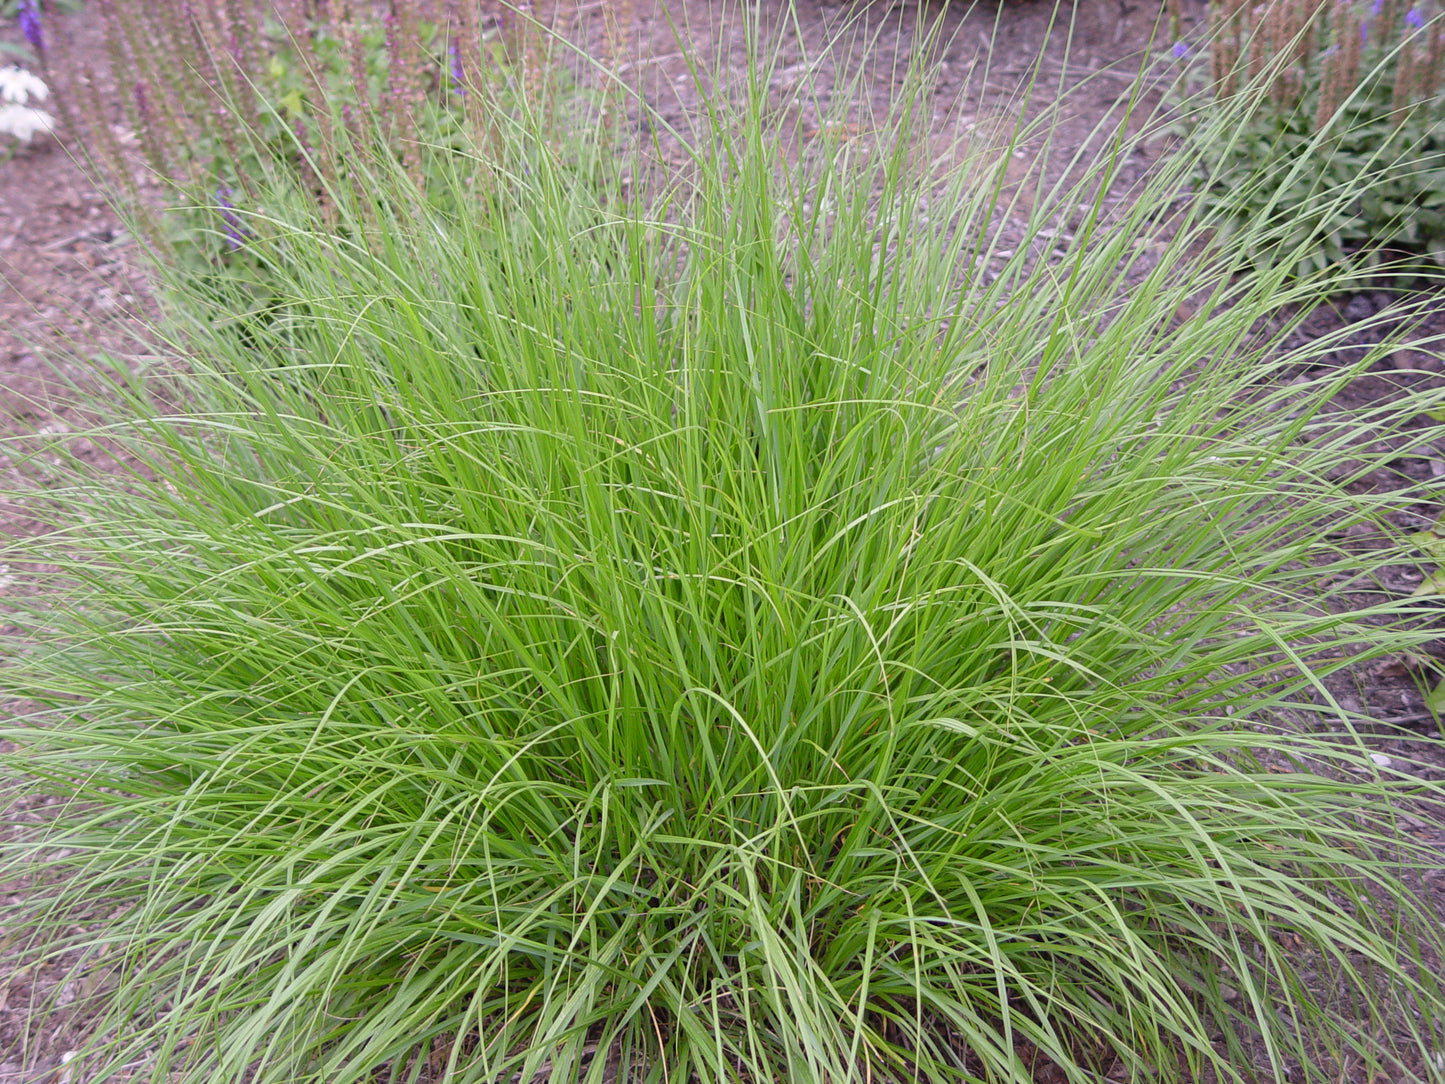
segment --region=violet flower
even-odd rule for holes
[[[216,201],[219,208],[223,226],[223,234],[229,251],[236,252],[248,238],[248,234],[241,220],[235,213],[235,208],[230,198],[234,191],[223,182],[218,185],[216,192]]]
[[[1182,60],[1189,56],[1189,48],[1187,44],[1181,41],[1177,41],[1173,44],[1171,52],[1174,58]]]
[[[148,127],[153,126],[153,119],[151,113],[148,92],[148,84],[143,80],[137,80],[133,87],[133,96],[137,112],[142,124]]]
[[[453,41],[448,47],[450,88],[453,94],[465,95],[464,76],[458,46]]]
[[[1362,46],[1367,44],[1373,20],[1382,13],[1384,0],[1373,0],[1359,26],[1359,38]]]
[[[1413,7],[1405,13],[1404,20],[1407,25],[1415,29],[1420,29],[1424,24],[1424,16],[1418,9]]]
[[[44,53],[44,44],[38,0],[19,0],[17,11],[18,25],[24,37],[34,51],[38,54]]]

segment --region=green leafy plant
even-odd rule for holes
[[[100,0],[108,50],[130,146],[117,139],[112,106],[91,72],[64,113],[98,177],[137,217],[137,232],[167,260],[192,264],[191,292],[235,308],[235,319],[254,327],[264,324],[279,305],[268,256],[251,239],[243,214],[267,215],[258,178],[283,166],[314,199],[313,213],[330,228],[367,244],[376,241],[374,229],[357,236],[332,211],[337,191],[369,182],[376,155],[400,164],[421,199],[478,207],[498,175],[481,153],[493,138],[500,117],[521,109],[535,110],[539,132],[555,145],[567,141],[569,125],[607,127],[606,94],[594,95],[567,79],[566,66],[553,63],[546,27],[573,9],[563,2],[486,18],[476,2],[307,5],[299,1],[157,6],[140,0]],[[434,185],[431,179],[465,149],[470,164],[465,185]],[[136,187],[137,175],[147,172],[167,188],[166,215],[148,213],[155,200]],[[604,85],[618,61],[616,40],[610,35],[596,47]],[[625,15],[626,0],[605,0],[604,15]]]
[[[353,153],[383,153],[400,161],[416,187],[427,188],[426,157],[447,149],[485,147],[497,113],[516,108],[515,90],[522,81],[534,103],[560,83],[547,66],[542,19],[562,18],[564,5],[546,5],[536,13],[484,18],[477,4],[410,0],[382,5],[357,2],[315,6],[296,1],[156,5],[137,0],[102,0],[98,9],[105,28],[113,97],[92,71],[84,75],[65,117],[99,176],[132,207],[145,205],[136,188],[136,154],[122,142],[132,139],[151,177],[173,187],[173,203],[190,212],[148,224],[147,237],[171,250],[168,258],[194,256],[225,266],[242,246],[224,214],[225,230],[214,230],[216,213],[253,199],[252,176],[285,161],[312,192],[324,217],[329,189],[360,182]],[[113,114],[117,102],[124,122],[119,140]],[[622,0],[607,0],[607,13]]]
[[[1323,4],[1316,0],[1277,0],[1256,7],[1233,0],[1216,0],[1210,49],[1213,91],[1222,100],[1239,94],[1252,105],[1243,131],[1216,138],[1214,129],[1198,128],[1201,159],[1196,182],[1238,227],[1262,215],[1282,225],[1273,253],[1255,249],[1256,258],[1276,258],[1280,251],[1292,254],[1302,274],[1361,256],[1369,262],[1411,254],[1445,266],[1445,142],[1441,136],[1441,92],[1445,66],[1441,17],[1431,1],[1353,0]],[[1337,198],[1342,191],[1354,194],[1347,202]]]
[[[458,199],[429,204],[389,155],[367,158],[367,182],[327,189],[337,229],[317,219],[314,192],[283,165],[253,179],[266,210],[235,209],[283,299],[259,330],[190,290],[186,264],[167,267],[172,362],[133,367],[88,409],[110,414],[95,434],[136,470],[119,486],[85,473],[29,499],[57,528],[2,550],[15,575],[44,568],[53,589],[12,620],[25,630],[0,686],[37,707],[5,728],[7,773],[61,799],[49,821],[18,818],[0,856],[0,877],[31,877],[9,912],[41,957],[69,967],[92,1030],[72,1065],[93,1081],[134,1073],[174,1081],[1030,1081],[1051,1062],[1068,1079],[1334,1080],[1348,1059],[1394,1079],[1440,1079],[1439,929],[1397,877],[1436,856],[1392,830],[1394,799],[1441,807],[1441,788],[1376,766],[1343,707],[1327,707],[1335,733],[1297,733],[1277,713],[1315,704],[1333,670],[1421,642],[1418,598],[1344,609],[1345,592],[1410,543],[1365,551],[1333,542],[1333,526],[1381,518],[1387,502],[1347,488],[1386,454],[1370,438],[1438,401],[1423,397],[1348,419],[1319,409],[1351,371],[1269,390],[1329,343],[1284,350],[1291,314],[1334,283],[1235,273],[1268,229],[1219,241],[1211,215],[1158,225],[1192,166],[1180,158],[1115,202],[1132,137],[1120,131],[1077,183],[1043,184],[1012,204],[997,138],[938,148],[908,106],[929,101],[926,70],[911,71],[895,116],[853,116],[849,140],[804,135],[801,109],[776,108],[764,50],[740,89],[695,61],[703,112],[674,172],[599,154],[604,184],[548,149],[522,113],[447,178]],[[1052,235],[1042,255],[998,239],[1010,212]],[[483,161],[505,176],[482,207],[462,196]],[[844,80],[828,100],[863,101]]]
[[[1428,560],[1445,563],[1445,524],[1438,522],[1431,527],[1408,536],[1409,541],[1415,544],[1425,555]],[[1421,595],[1436,594],[1445,594],[1445,575],[1438,570],[1427,575],[1416,593]]]

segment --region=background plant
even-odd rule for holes
[[[136,215],[142,235],[169,259],[193,263],[192,292],[225,297],[237,317],[257,326],[270,319],[278,301],[269,263],[242,218],[265,219],[257,178],[283,164],[313,197],[313,210],[333,231],[351,228],[331,213],[336,192],[370,181],[377,154],[401,165],[416,191],[406,199],[459,199],[474,209],[487,201],[496,170],[480,156],[502,114],[533,107],[550,141],[561,142],[570,127],[598,123],[598,109],[550,58],[546,26],[573,17],[575,4],[538,3],[487,15],[478,3],[411,0],[322,4],[231,0],[159,5],[138,0],[97,0],[97,12],[105,23],[110,79],[85,70],[63,112],[100,178]],[[429,180],[462,147],[473,151],[465,184],[435,185]],[[611,37],[600,43],[599,71],[616,66]],[[63,64],[63,48],[48,59]],[[372,230],[360,238],[379,243]],[[170,213],[152,214],[158,202]]]
[[[111,68],[124,118],[155,176],[183,184],[245,192],[261,159],[279,154],[301,172],[324,171],[327,184],[341,180],[345,166],[332,151],[335,123],[377,123],[391,152],[402,156],[417,181],[416,143],[450,118],[459,99],[447,93],[466,79],[485,84],[477,6],[453,5],[446,21],[438,22],[436,8],[413,0],[383,9],[366,4],[338,4],[321,13],[304,4],[210,3],[198,5],[148,5],[129,0],[108,0],[103,6]],[[113,177],[129,174],[106,132],[110,117],[93,75],[85,125],[88,145],[102,152]],[[247,121],[239,135],[235,119]]]
[[[1407,252],[1445,265],[1445,143],[1440,134],[1445,115],[1441,94],[1445,60],[1440,12],[1434,0],[1274,0],[1261,6],[1238,0],[1219,0],[1212,7],[1209,58],[1213,91],[1222,100],[1241,95],[1251,106],[1245,129],[1216,144],[1204,139],[1199,177],[1207,197],[1241,224],[1261,215],[1295,228],[1283,232],[1285,250],[1300,256],[1299,270],[1304,273],[1362,253],[1370,261]],[[1348,202],[1336,198],[1343,190],[1354,194]],[[1304,237],[1315,238],[1312,246],[1298,248]]]
[[[133,139],[152,177],[176,188],[178,203],[212,209],[208,220],[170,216],[168,242],[222,264],[240,248],[230,230],[214,228],[222,212],[252,198],[252,178],[262,166],[287,161],[324,207],[327,189],[356,181],[352,154],[382,150],[400,162],[417,188],[426,189],[425,162],[429,149],[484,146],[495,112],[516,108],[506,89],[526,79],[530,98],[540,103],[553,80],[544,79],[543,28],[553,20],[568,18],[572,7],[548,3],[486,15],[476,0],[398,0],[394,3],[218,0],[179,4],[151,4],[136,0],[104,0],[97,5],[106,29],[110,82],[87,70],[68,120],[102,175],[136,206],[135,162],[116,137],[115,108],[119,108],[124,139]],[[346,137],[364,131],[367,138],[349,143]]]
[[[1335,1079],[1346,1057],[1394,1079],[1440,1079],[1439,931],[1395,876],[1436,856],[1392,830],[1394,800],[1440,807],[1440,788],[1376,768],[1344,709],[1331,711],[1342,739],[1282,730],[1275,711],[1310,706],[1333,670],[1423,641],[1418,599],[1344,611],[1342,594],[1411,544],[1342,550],[1327,528],[1382,519],[1385,502],[1339,484],[1378,465],[1372,438],[1435,401],[1422,397],[1347,419],[1320,410],[1350,369],[1273,392],[1267,381],[1331,345],[1283,351],[1289,316],[1338,280],[1289,284],[1281,271],[1234,279],[1254,234],[1213,245],[1211,217],[1156,226],[1191,166],[1179,159],[1115,205],[1126,135],[1075,184],[1032,192],[1030,229],[1085,208],[1057,256],[1006,255],[993,241],[1008,160],[987,137],[936,156],[910,113],[870,118],[861,140],[806,142],[769,95],[765,53],[739,95],[697,66],[705,114],[680,175],[632,203],[549,148],[526,110],[436,180],[460,193],[483,162],[504,177],[485,204],[419,200],[405,163],[371,155],[366,182],[326,188],[334,229],[288,160],[257,170],[255,205],[234,211],[284,299],[265,325],[248,326],[182,262],[166,267],[173,360],[129,373],[86,409],[111,412],[99,434],[137,469],[122,487],[76,472],[35,501],[58,529],[4,551],[11,567],[59,570],[2,682],[38,708],[6,729],[5,770],[65,799],[51,824],[17,824],[0,875],[37,878],[15,907],[44,958],[69,960],[97,1021],[75,1071],[196,1081],[1029,1080],[1040,1057],[1071,1078]],[[931,101],[916,70],[900,100]]]

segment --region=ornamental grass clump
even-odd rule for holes
[[[1251,104],[1244,132],[1216,142],[1204,135],[1199,177],[1208,196],[1241,224],[1262,214],[1296,224],[1283,244],[1306,273],[1349,258],[1378,263],[1407,253],[1445,267],[1445,143],[1441,137],[1445,80],[1445,19],[1437,0],[1274,0],[1261,5],[1235,0],[1215,0],[1211,5],[1210,84],[1219,101],[1238,98]],[[1278,254],[1257,249],[1257,258],[1276,258]],[[1355,193],[1349,202],[1337,198],[1342,190]]]
[[[260,179],[269,213],[235,212],[283,298],[261,322],[189,295],[185,265],[169,269],[169,358],[135,361],[105,394],[97,437],[134,471],[119,485],[76,468],[28,500],[54,532],[5,546],[5,563],[48,581],[3,672],[4,693],[36,705],[5,728],[7,773],[61,799],[45,823],[16,817],[0,876],[30,878],[9,911],[36,956],[67,967],[89,1036],[70,1065],[87,1080],[300,1082],[423,1081],[1029,1081],[1053,1064],[1066,1080],[1327,1080],[1356,1065],[1392,1079],[1439,1079],[1441,930],[1398,877],[1434,857],[1394,827],[1396,802],[1438,812],[1443,794],[1399,758],[1383,770],[1324,680],[1347,665],[1424,641],[1419,598],[1348,607],[1382,564],[1406,558],[1383,513],[1422,495],[1358,496],[1347,484],[1409,446],[1373,444],[1428,398],[1343,417],[1325,408],[1354,367],[1275,387],[1329,347],[1282,348],[1297,311],[1331,284],[1241,272],[1243,247],[1191,213],[1159,227],[1191,165],[1179,159],[1130,191],[1119,178],[1134,138],[1119,132],[1077,187],[1035,186],[1011,208],[995,141],[929,144],[916,113],[862,119],[847,141],[805,135],[802,109],[778,109],[765,72],[739,91],[699,67],[700,129],[681,168],[634,193],[604,155],[586,171],[511,121],[491,148],[507,178],[481,203],[421,201],[399,162],[331,195],[341,233],[317,222],[312,194],[283,167]],[[1006,212],[1051,235],[1042,251],[996,240]],[[1320,730],[1302,734],[1281,721],[1291,709],[1317,712]],[[929,102],[926,71],[914,70],[900,101]],[[1341,541],[1367,523],[1377,544]]]

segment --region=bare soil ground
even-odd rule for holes
[[[11,155],[0,155],[0,434],[61,433],[83,424],[64,402],[63,384],[90,379],[83,357],[134,348],[134,332],[149,303],[145,278],[134,242],[59,139],[41,139]],[[1157,6],[1145,0],[1080,0],[1057,16],[1050,0],[1003,0],[967,9],[865,0],[845,5],[799,0],[795,27],[799,48],[778,67],[778,80],[808,79],[816,73],[801,62],[804,45],[816,45],[849,19],[858,19],[856,40],[880,57],[904,55],[914,39],[938,18],[946,68],[937,92],[939,113],[956,108],[957,123],[984,122],[1019,110],[1016,94],[1043,49],[1039,86],[1031,111],[1049,105],[1058,89],[1071,90],[1051,132],[1056,147],[1077,147],[1120,108],[1120,96],[1144,59],[1163,50]],[[87,1023],[69,1007],[78,999],[59,966],[17,966],[18,932],[0,927],[0,1084],[81,1084],[64,1060]],[[1330,689],[1343,706],[1380,721],[1376,745],[1384,755],[1419,764],[1422,776],[1445,779],[1445,747],[1427,739],[1440,734],[1440,723],[1425,707],[1422,695],[1445,675],[1445,638],[1426,653],[1335,677]],[[674,30],[679,27],[695,49],[739,66],[746,62],[738,26],[715,25],[713,0],[636,0],[630,44],[647,106],[669,123],[680,122],[691,100]],[[1445,384],[1445,366],[1437,356],[1414,353],[1388,357],[1340,393],[1337,409],[1363,411],[1382,400]],[[1395,514],[1403,527],[1422,529],[1445,509],[1445,425],[1421,415],[1414,425],[1433,428],[1433,450],[1401,457],[1360,484],[1389,493],[1409,481],[1442,479],[1438,502],[1402,504]],[[89,10],[48,20],[47,31],[72,59],[105,67],[99,18]],[[1299,341],[1366,320],[1395,299],[1387,293],[1341,298],[1309,315],[1297,334]],[[1441,868],[1420,879],[1421,899],[1445,922],[1445,826],[1405,816],[1400,829],[1441,848]],[[24,479],[32,466],[15,447],[0,453],[0,490]],[[887,65],[864,85],[878,114],[885,112],[897,89]],[[0,532],[16,537],[44,529],[19,509],[0,504]],[[6,596],[45,588],[20,579],[0,562],[0,605]],[[1379,589],[1407,594],[1419,583],[1420,573],[1401,567]],[[1130,184],[1166,147],[1143,147],[1120,179]],[[1340,362],[1379,337],[1379,328],[1362,329],[1333,358]],[[100,470],[123,470],[98,448],[82,443],[74,450]],[[1445,298],[1439,299],[1420,330],[1445,337]],[[1185,34],[1202,28],[1204,0],[1185,0]],[[1301,712],[1295,722],[1302,727],[1330,726],[1326,716]],[[765,18],[781,19],[782,0],[760,0]],[[0,884],[0,924],[7,901],[25,886]],[[1036,142],[1022,145],[1017,176],[1027,170]],[[1340,1080],[1366,1084],[1363,1074],[1345,1065]],[[38,802],[20,816],[46,817],[45,803]],[[988,86],[970,77],[988,62]],[[18,40],[14,25],[3,25],[0,36]]]

